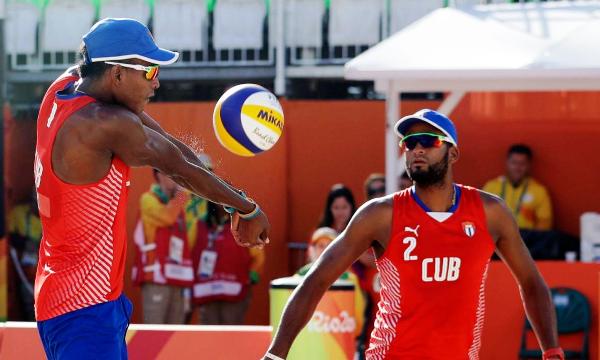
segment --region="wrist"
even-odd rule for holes
[[[556,348],[551,348],[544,351],[542,359],[545,360],[555,359],[559,359],[563,360],[564,358],[564,353],[561,347],[554,347]]]
[[[256,206],[256,204],[252,200],[248,198],[245,192],[241,190],[233,190],[236,192],[243,198],[247,204],[248,205],[242,205],[246,207],[244,208],[224,205],[224,209],[230,214],[232,214],[236,212],[239,214],[247,214],[253,212]]]
[[[258,204],[255,203],[252,199],[248,198],[246,199],[255,205],[252,211],[248,213],[242,213],[238,211],[238,214],[241,219],[245,220],[249,220],[253,219],[259,215],[260,215],[261,211],[261,209]]]

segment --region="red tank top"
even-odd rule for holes
[[[114,156],[110,169],[105,177],[96,183],[81,185],[68,184],[59,179],[52,169],[52,148],[57,133],[64,122],[71,114],[96,100],[86,95],[60,95],[61,91],[73,85],[78,77],[67,75],[59,78],[49,88],[42,102],[37,123],[37,139],[34,169],[39,211],[42,224],[42,236],[35,285],[35,302],[36,320],[43,321],[82,308],[116,299],[122,293],[126,248],[126,207],[129,178],[129,167],[122,161]]]
[[[460,185],[461,195],[457,210],[442,223],[434,219],[415,201],[410,188],[395,195],[393,199],[393,215],[391,239],[382,257],[376,260],[381,276],[381,286],[379,308],[366,359],[447,359],[451,360],[478,359],[485,306],[484,290],[489,261],[495,247],[494,242],[487,230],[486,218],[478,190]]]

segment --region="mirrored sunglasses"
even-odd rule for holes
[[[406,150],[412,150],[419,144],[424,148],[437,148],[441,147],[444,142],[452,143],[450,139],[443,135],[432,133],[415,133],[407,136],[401,139],[400,145],[405,147]]]
[[[140,71],[144,71],[146,80],[151,81],[157,78],[159,73],[159,65],[144,66],[144,65],[115,62],[106,61],[105,63],[107,64],[114,65],[118,65],[123,67],[128,68],[134,69]]]

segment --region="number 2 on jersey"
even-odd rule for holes
[[[403,243],[406,244],[410,244],[407,248],[404,253],[404,261],[409,261],[416,260],[419,258],[415,255],[411,255],[411,252],[415,249],[417,241],[418,240],[414,237],[407,237],[403,239]]]

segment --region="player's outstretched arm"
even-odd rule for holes
[[[144,125],[139,117],[131,112],[119,106],[100,105],[96,118],[100,119],[98,129],[99,134],[93,138],[99,143],[95,146],[100,149],[109,149],[126,163],[131,166],[152,166],[170,177],[180,185],[208,200],[228,206],[238,210],[242,214],[252,213],[257,209],[257,205],[242,196],[214,174],[196,163],[198,159],[194,156],[188,155],[192,161],[188,161],[181,149],[164,135],[149,127]],[[262,211],[259,211],[249,220],[240,219],[236,214],[234,224],[234,234],[239,244],[251,246],[255,245],[262,246],[268,238],[270,227],[267,217]]]
[[[496,252],[509,268],[518,284],[526,313],[542,349],[546,350],[559,348],[555,312],[548,287],[538,270],[520,235],[517,224],[511,212],[502,200],[491,194],[482,193],[482,200],[484,201],[489,230],[496,240]],[[560,359],[558,355],[547,359]]]
[[[295,338],[311,317],[318,303],[325,292],[338,277],[351,266],[356,259],[375,242],[381,242],[385,226],[389,227],[391,223],[392,212],[391,200],[377,199],[362,206],[356,213],[345,230],[329,246],[319,258],[313,266],[297,289],[293,292],[285,307],[280,324],[265,359],[273,359],[268,355],[274,355],[281,358],[286,357]]]
[[[182,153],[185,159],[189,162],[197,166],[206,167],[202,163],[198,158],[197,154],[187,145],[169,133],[164,130],[157,121],[148,114],[143,111],[139,116],[141,120],[143,125],[148,127],[166,138],[174,144]]]

